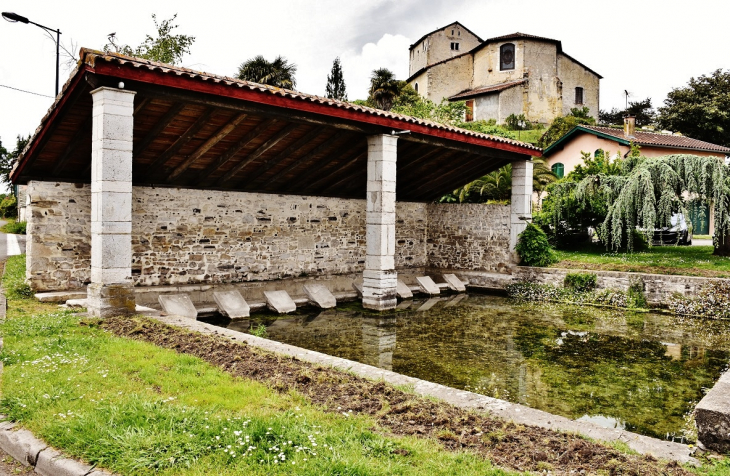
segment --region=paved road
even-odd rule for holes
[[[4,261],[9,256],[24,254],[26,249],[26,235],[4,234],[0,233],[0,261]],[[0,219],[0,227],[6,222]]]

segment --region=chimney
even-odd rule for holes
[[[634,138],[635,134],[635,125],[636,117],[628,115],[624,117],[624,136],[628,138]]]

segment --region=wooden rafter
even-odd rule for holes
[[[92,116],[89,116],[75,134],[67,147],[59,158],[57,163],[53,170],[54,175],[60,174],[72,155],[85,140],[91,138]]]
[[[325,183],[332,178],[332,176],[339,174],[344,174],[351,169],[355,167],[360,160],[367,155],[367,150],[358,152],[358,154],[348,160],[349,161],[336,171],[334,171],[327,176],[325,180],[321,179],[311,185],[307,190],[312,190],[319,193],[332,189],[342,184],[352,180],[359,173],[364,173],[360,171],[353,173],[348,173],[342,178],[336,182],[330,184],[323,188],[318,189],[314,188],[319,184],[324,182]]]
[[[157,169],[162,166],[171,158],[194,137],[207,123],[214,111],[214,108],[209,108],[189,127],[185,133],[181,136],[163,153],[146,168],[145,173],[153,172]]]
[[[317,176],[321,176],[326,167],[333,162],[343,158],[343,154],[339,149],[351,143],[347,142],[343,144],[339,144],[333,152],[319,160],[316,167],[311,167],[302,174],[298,175],[296,179],[287,190],[293,189],[296,183],[302,184],[306,184],[308,183]],[[351,147],[343,153],[346,159],[358,153],[357,146]]]
[[[172,181],[183,173],[192,165],[213,147],[235,130],[240,123],[247,118],[248,114],[242,113],[235,116],[226,124],[222,127],[211,137],[206,141],[171,172],[167,180],[168,183]]]
[[[428,186],[433,178],[438,177],[442,178],[454,172],[456,168],[451,167],[447,170],[441,167],[435,166],[431,163],[426,165],[418,171],[413,171],[408,175],[412,179],[410,185],[402,188],[397,188],[397,192],[407,194],[416,188],[419,188],[424,185]],[[446,164],[450,163],[448,159],[461,153],[457,151],[445,152],[440,158],[440,162]],[[420,170],[425,170],[428,172],[424,175],[420,174]]]
[[[298,124],[288,124],[250,154],[233,167],[228,173],[223,175],[217,182],[217,184],[222,185],[232,180],[234,176],[259,157],[275,146],[284,139],[294,130],[298,127]]]
[[[185,105],[182,103],[175,103],[168,110],[155,124],[140,142],[134,147],[133,156],[136,157],[142,154],[149,146],[179,114],[184,109]]]
[[[300,166],[307,161],[327,150],[340,141],[344,137],[346,137],[346,133],[341,131],[331,136],[319,145],[301,157],[292,162],[292,163],[279,173],[262,184],[263,188],[270,185],[283,177],[288,173]]]
[[[287,159],[295,152],[304,147],[312,140],[324,132],[324,127],[318,126],[302,136],[300,139],[296,140],[275,156],[268,159],[249,175],[247,179],[249,183],[253,183],[261,176]]]
[[[472,167],[466,167],[462,174],[453,176],[444,183],[443,187],[444,193],[446,193],[464,185],[469,182],[470,178],[484,174],[479,172],[484,170],[485,162],[481,162]],[[433,190],[426,190],[413,197],[419,199],[434,199],[439,197],[444,194]],[[499,169],[508,163],[508,161],[501,161],[497,162],[498,159],[494,159],[494,161],[490,162],[489,170]]]

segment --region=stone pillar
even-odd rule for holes
[[[395,268],[395,210],[397,137],[389,135],[368,136],[367,186],[366,193],[366,254],[365,269],[363,273],[363,307],[375,310],[384,310],[396,308],[397,303],[396,293],[397,275]]]
[[[133,104],[135,92],[105,87],[93,90],[92,131],[91,205],[91,281],[87,293],[87,306],[90,314],[99,317],[133,314],[135,310],[135,301],[131,278],[132,249],[131,244],[132,209]]]
[[[518,236],[526,227],[531,218],[533,171],[533,162],[529,161],[520,161],[512,163],[512,184],[511,207],[510,230],[510,250],[514,252]]]

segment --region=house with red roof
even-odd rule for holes
[[[495,120],[501,124],[511,115],[523,115],[531,122],[547,124],[557,117],[569,114],[572,108],[588,107],[590,116],[597,118],[599,107],[599,90],[601,75],[563,51],[561,41],[517,32],[484,40],[457,21],[425,35],[410,47],[408,83],[422,96],[438,103],[445,99],[452,101],[467,101],[467,120]]]

